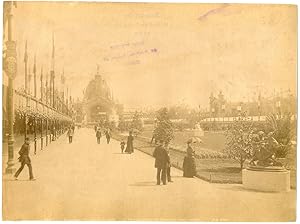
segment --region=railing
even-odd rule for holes
[[[238,120],[240,118],[238,117],[209,117],[211,118],[206,118],[201,121],[202,122],[233,122]],[[268,116],[249,116],[247,119],[247,120],[252,121],[266,121],[266,117]],[[297,120],[297,115],[292,115],[291,118],[292,122],[294,120]],[[283,116],[277,115],[276,114],[276,119],[279,119]]]

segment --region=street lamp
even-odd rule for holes
[[[16,46],[16,42],[12,40],[12,7],[17,3],[9,2],[4,2],[4,18],[6,22],[7,20],[8,26],[8,39],[5,44],[6,48],[5,56],[4,61],[4,70],[8,77],[8,98],[7,102],[8,120],[8,160],[6,169],[5,173],[12,173],[15,171],[14,164],[13,159],[14,161],[14,133],[13,129],[14,111],[14,104],[13,106],[14,98],[14,80],[17,74],[17,59]],[[4,24],[4,32],[5,30],[5,22]]]

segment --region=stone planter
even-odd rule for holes
[[[247,189],[260,191],[273,192],[285,192],[290,191],[290,171],[287,170],[282,167],[264,167],[254,166],[243,170],[242,173],[242,179],[243,187]]]

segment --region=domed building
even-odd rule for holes
[[[94,79],[90,81],[88,85],[85,90],[83,104],[85,117],[83,121],[87,124],[95,124],[101,122],[109,121],[110,123],[114,122],[114,125],[118,125],[118,119],[119,121],[118,113],[120,106],[115,103],[113,97],[112,92],[106,81],[102,77],[99,73],[99,69],[97,69],[97,73]]]

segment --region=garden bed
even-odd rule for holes
[[[208,158],[196,156],[196,161],[197,177],[206,181],[213,183],[242,184],[242,173],[240,168],[240,164],[236,161],[232,159],[228,158]],[[155,145],[150,143],[148,138],[142,137],[135,137],[134,143],[134,147],[140,151],[152,156],[154,149]],[[185,148],[183,147],[179,149],[170,147],[170,154],[172,166],[182,170],[183,160],[185,156]],[[296,170],[291,168],[291,188],[296,189]],[[119,141],[121,140],[125,140],[126,136],[122,135],[119,133],[113,133],[113,138]],[[246,168],[247,163],[243,164]]]

